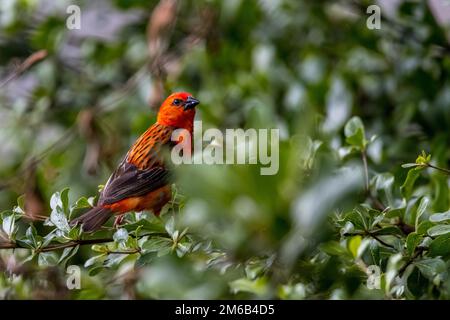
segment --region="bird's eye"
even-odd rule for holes
[[[174,105],[178,106],[183,102],[179,99],[174,99],[173,102]]]

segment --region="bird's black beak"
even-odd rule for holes
[[[191,96],[189,96],[186,101],[184,105],[184,110],[192,109],[200,103],[199,100],[196,99]]]

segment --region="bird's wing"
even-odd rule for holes
[[[171,128],[156,124],[148,129],[135,143],[119,166],[111,176],[105,186],[99,198],[99,204],[104,205],[111,204],[127,198],[141,196],[157,189],[169,183],[169,172],[164,165],[162,159],[162,148],[170,144]]]
[[[138,169],[135,165],[128,163],[124,163],[118,174],[114,173],[109,180],[102,192],[99,202],[100,205],[112,204],[127,198],[133,197],[142,196],[163,186],[169,182],[169,172],[163,167],[156,167],[144,170]]]

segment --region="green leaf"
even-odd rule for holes
[[[450,196],[448,182],[448,176],[437,173],[431,176],[433,186],[434,190],[433,203],[433,212],[441,212],[447,210],[450,206]]]
[[[414,254],[416,247],[420,244],[422,240],[422,236],[414,232],[411,232],[407,237],[406,241],[406,245],[407,251],[409,256],[412,256]]]
[[[94,264],[101,263],[105,260],[107,255],[104,253],[90,258],[84,263],[84,267],[87,268],[94,265]]]
[[[36,248],[34,244],[31,240],[27,239],[16,239],[15,242],[20,246],[24,248],[33,249],[35,249]]]
[[[43,239],[42,247],[44,247],[48,245],[55,237],[57,237],[56,231],[59,229],[54,229],[54,230],[46,235]]]
[[[252,280],[245,278],[238,279],[233,281],[229,283],[232,293],[234,293],[235,294],[239,292],[247,292],[252,293],[256,295],[261,296],[265,295],[268,291],[267,281],[266,278],[262,277],[254,280]]]
[[[12,239],[14,234],[15,234],[16,229],[15,218],[15,214],[13,213],[11,214],[4,214],[3,217],[2,228],[4,232],[8,235],[9,239]]]
[[[253,280],[261,276],[266,266],[264,262],[265,261],[258,260],[254,260],[247,263],[244,270],[247,278]]]
[[[358,147],[360,150],[364,150],[367,144],[367,142],[365,138],[365,131],[364,126],[360,118],[356,116],[354,117],[353,117],[347,122],[345,126],[344,131],[346,138],[346,142],[351,145]]]
[[[450,252],[450,233],[449,233],[439,236],[432,241],[429,246],[429,254],[431,257],[442,256],[447,256]]]
[[[157,252],[147,252],[139,256],[135,263],[135,266],[139,268],[149,264],[154,260],[157,255]]]
[[[393,188],[395,179],[393,174],[389,173],[383,173],[381,174],[375,174],[371,181],[371,186],[372,184],[375,189],[378,197],[379,197],[385,202],[388,204],[392,204],[394,202],[393,197]],[[381,198],[383,196],[384,194],[384,198]]]
[[[346,234],[351,233],[355,230],[355,228],[354,224],[350,221],[346,221],[344,226],[341,228],[340,232],[341,236],[345,236]]]
[[[322,243],[319,247],[320,250],[328,254],[329,255],[341,256],[342,255],[348,254],[348,252],[345,247],[342,246],[339,242],[335,241],[329,241],[325,243]]]
[[[348,241],[348,248],[349,250],[352,254],[355,259],[358,255],[358,249],[361,244],[362,240],[362,237],[358,235],[351,237]]]
[[[413,168],[408,171],[407,177],[401,188],[402,195],[407,199],[411,197],[414,185],[421,172],[423,168]]]
[[[345,216],[345,220],[349,221],[353,224],[356,229],[363,230],[368,230],[369,226],[368,218],[364,210],[360,208],[356,208],[356,209],[350,212]]]
[[[450,220],[450,210],[445,212],[440,213],[436,213],[430,216],[429,219],[432,222],[441,222],[446,220]]]
[[[58,264],[58,257],[56,253],[54,252],[43,252],[39,253],[38,261],[38,265],[41,266],[45,267],[50,266],[54,266]]]
[[[371,232],[371,234],[378,235],[403,235],[403,233],[398,227],[390,226],[389,227],[385,227]]]
[[[406,206],[404,215],[402,219],[404,223],[409,225],[415,228],[416,226],[416,222],[417,210],[420,198],[415,197],[411,197],[408,201]]]
[[[74,247],[65,248],[63,252],[58,261],[58,264],[62,264],[64,265],[77,253],[80,246],[78,245]]]
[[[69,188],[65,188],[61,191],[60,196],[60,198],[62,206],[63,212],[66,214],[70,213],[69,212]]]
[[[421,273],[427,278],[432,281],[435,285],[439,285],[440,281],[444,279],[442,274],[446,273],[446,265],[444,261],[440,259],[436,258],[426,258],[428,259],[423,259],[419,261],[414,262],[414,265],[417,266]]]
[[[428,221],[425,220],[420,223],[416,231],[418,234],[423,235],[427,234],[428,229],[429,229],[435,225],[432,222]]]
[[[407,164],[402,164],[401,167],[404,168],[415,168],[419,166],[421,166],[415,163],[405,163]]]
[[[171,216],[168,220],[165,225],[165,228],[167,232],[171,237],[175,231],[175,221],[173,216]]]
[[[394,176],[390,173],[384,173],[382,174],[376,174],[373,179],[375,188],[377,190],[385,190],[387,193],[391,190],[394,183]]]
[[[415,223],[415,227],[417,230],[419,223],[419,221],[420,217],[424,214],[428,206],[429,202],[429,198],[425,196],[421,198],[421,200],[418,207],[416,215]]]
[[[182,257],[187,254],[190,250],[191,248],[191,244],[189,243],[177,243],[176,250],[177,255],[178,257]]]
[[[73,204],[70,210],[71,213],[75,211],[76,210],[84,209],[93,207],[93,197],[92,197],[88,199],[86,197],[82,197],[78,199],[75,204]]]
[[[69,238],[74,240],[79,239],[82,233],[82,229],[80,225],[73,227],[72,228],[69,232],[67,236]]]
[[[17,206],[14,207],[13,212],[19,215],[21,215],[25,213],[25,195],[22,195],[18,197],[17,202]]]
[[[33,225],[29,225],[31,226],[26,230],[26,237],[34,243],[36,243],[36,240],[37,232],[34,226]]]
[[[128,232],[132,232],[138,228],[140,227],[140,230],[142,230],[142,232],[149,233],[161,233],[165,232],[165,230],[164,226],[160,223],[153,223],[149,221],[146,219],[142,219],[134,223],[128,224],[123,226]]]
[[[123,244],[125,247],[130,248],[135,248],[139,247],[138,240],[137,238],[132,237],[128,237],[127,241],[124,243]]]
[[[37,248],[42,242],[42,237],[38,235],[36,230],[34,226],[32,225],[30,225],[25,234],[26,239],[24,239],[22,240],[30,244],[33,248]]]
[[[64,213],[61,208],[58,206],[51,212],[50,216],[50,220],[53,225],[60,230],[64,232],[68,232],[70,231],[70,227],[68,223],[67,219]]]
[[[405,208],[394,208],[396,209],[392,209],[386,212],[385,215],[386,218],[397,218],[397,217],[401,218],[403,217],[405,212]]]
[[[179,232],[180,231],[176,230],[172,233],[171,237],[172,235],[172,238],[173,242],[177,242],[178,240]]]
[[[429,236],[434,237],[441,235],[446,234],[450,232],[450,225],[437,225],[432,227],[427,231],[427,232]]]
[[[97,266],[90,268],[88,272],[88,274],[91,278],[92,277],[96,275],[101,272],[104,268],[103,266]]]
[[[172,247],[170,244],[169,246],[161,248],[157,253],[157,257],[161,257],[166,255],[172,252]]]
[[[146,242],[142,245],[142,249],[146,252],[158,251],[169,248],[170,249],[172,244],[172,240],[170,239],[165,238],[161,237],[154,237],[156,238],[151,238]]]
[[[118,266],[123,260],[129,257],[129,255],[125,254],[118,254],[112,253],[108,255],[103,264],[104,264],[104,266],[109,268],[112,267]]]
[[[391,255],[388,260],[386,273],[385,274],[385,287],[386,293],[390,294],[390,292],[393,286],[394,282],[394,280],[398,274],[400,266],[402,265],[402,254],[400,253],[396,253],[398,254]]]
[[[52,210],[56,210],[58,207],[62,210],[63,209],[63,205],[61,201],[60,194],[59,192],[55,192],[51,197],[50,202],[50,207]]]

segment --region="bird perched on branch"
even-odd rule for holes
[[[116,215],[116,223],[120,221],[125,213],[132,211],[152,210],[155,215],[159,215],[162,208],[171,198],[171,191],[169,173],[162,156],[163,148],[172,146],[182,141],[172,141],[171,136],[175,129],[186,129],[192,137],[195,108],[200,102],[187,92],[179,92],[171,95],[164,101],[159,110],[156,123],[151,126],[141,135],[128,152],[125,157],[110,177],[100,194],[97,205],[81,216],[71,221],[71,225],[81,224],[84,231],[89,232],[97,230],[112,216]]]

